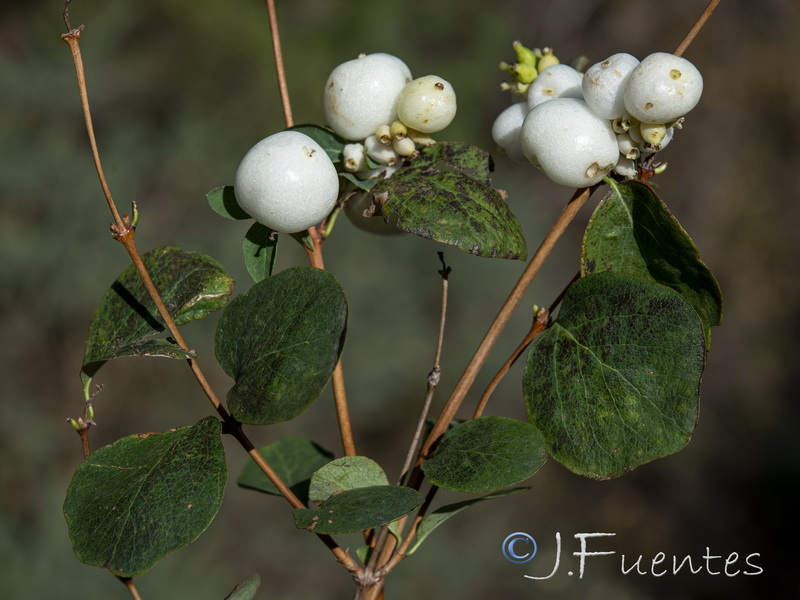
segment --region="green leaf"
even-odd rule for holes
[[[308,232],[304,230],[304,231],[288,234],[299,243],[306,249],[313,252],[315,251],[314,244]]]
[[[333,495],[346,490],[372,486],[389,485],[388,479],[382,468],[373,460],[363,456],[346,456],[329,462],[318,470],[311,478],[309,493],[309,499],[318,504],[322,504]]]
[[[309,440],[294,437],[290,437],[259,449],[261,454],[286,484],[305,505],[309,501],[309,487],[312,475],[318,470],[333,459],[333,454]],[[240,487],[247,488],[273,495],[281,495],[278,490],[254,462],[248,461],[243,468],[237,482]]]
[[[710,346],[710,327],[721,324],[722,315],[722,298],[719,286],[710,271],[700,259],[698,250],[691,239],[651,188],[640,182],[619,183],[611,181],[609,195],[597,206],[584,235],[581,268],[582,274],[616,271],[645,277],[676,290],[695,308],[703,323],[706,336],[706,346]]]
[[[435,167],[437,163],[441,163],[453,170],[458,171],[488,186],[492,185],[490,175],[494,168],[493,161],[490,154],[481,148],[462,142],[440,142],[432,146],[424,148],[420,151],[420,156],[412,162],[411,166],[415,168],[426,167]]]
[[[531,347],[523,380],[523,390],[530,420],[543,431],[551,455],[570,470],[594,478],[617,477],[643,464],[678,451],[688,442],[697,421],[700,378],[704,367],[705,349],[703,329],[693,308],[674,290],[640,277],[609,272],[580,278],[568,289],[557,320],[535,340]]]
[[[261,584],[261,579],[259,575],[255,574],[250,578],[236,585],[229,595],[227,595],[224,600],[252,600],[255,596]]]
[[[382,485],[352,489],[336,494],[330,498],[318,509],[294,509],[295,524],[297,528],[306,529],[318,534],[342,534],[368,530],[395,521],[419,507],[424,502],[424,496],[415,490],[407,487]]]
[[[241,208],[237,202],[233,186],[220,186],[208,192],[206,196],[210,206],[216,213],[230,220],[241,220],[253,218]]]
[[[86,385],[107,360],[127,356],[163,356],[183,359],[194,356],[194,353],[181,350],[171,338],[154,337],[165,332],[164,323],[132,264],[116,280],[102,298],[90,325],[84,353],[81,376]],[[143,261],[168,310],[178,325],[207,316],[209,312],[223,308],[233,290],[233,280],[216,260],[200,254],[185,252],[176,247],[161,247],[142,256]]]
[[[374,202],[380,206],[380,212],[388,222],[390,216],[396,216],[398,228],[424,238],[454,246],[469,253],[485,257],[524,259],[527,253],[527,247],[519,222],[509,209],[501,193],[490,186],[488,175],[490,169],[489,154],[470,146],[438,144],[422,153],[410,166],[399,170],[389,178],[378,181],[372,189]]]
[[[341,161],[344,147],[349,142],[337,134],[330,128],[311,124],[305,124],[292,127],[291,130],[300,132],[310,137],[320,145],[326,152],[333,163]]]
[[[129,436],[96,451],[78,467],[69,486],[64,506],[64,512],[75,555],[84,563],[106,568],[116,575],[130,577],[144,573],[166,555],[196,539],[210,524],[221,505],[227,474],[224,452],[221,440],[221,424],[216,418],[208,417],[191,426],[165,432]]]
[[[338,359],[342,347],[347,316],[347,304],[341,286],[329,272],[309,267],[296,267],[284,271],[253,285],[248,293],[234,298],[223,313],[218,324],[215,343],[216,355],[221,366],[236,382],[227,395],[231,414],[243,424],[266,425],[294,418],[302,412],[320,395]]]
[[[545,463],[546,453],[542,433],[531,424],[506,417],[485,416],[459,424],[445,433],[432,458],[423,462],[421,468],[429,480],[435,485],[447,490],[471,493],[487,492],[519,482],[533,475]]]
[[[420,523],[416,533],[416,538],[405,555],[411,555],[434,530],[445,521],[459,512],[473,505],[484,501],[506,496],[510,494],[528,490],[528,486],[503,490],[475,498],[443,506],[424,517]]]
[[[277,237],[271,229],[261,224],[256,222],[248,230],[243,241],[243,252],[245,265],[250,275],[256,283],[270,276],[273,270],[276,256]]]

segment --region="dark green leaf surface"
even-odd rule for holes
[[[81,562],[110,569],[116,575],[129,577],[144,573],[167,554],[193,541],[208,527],[221,505],[227,474],[224,452],[221,441],[221,424],[216,418],[208,417],[195,425],[166,432],[129,436],[96,451],[78,467],[70,484],[64,505],[64,512],[74,552]]]
[[[481,497],[443,506],[434,511],[423,518],[418,527],[415,540],[409,549],[406,553],[408,555],[412,554],[436,528],[451,517],[468,507],[484,501],[506,496],[513,493],[524,491],[531,489],[526,487],[509,489],[485,495]]]
[[[309,267],[298,267],[289,269],[253,285],[248,293],[232,299],[218,323],[215,345],[217,359],[227,374],[236,381],[228,393],[229,410],[240,422],[255,425],[271,424],[296,417],[318,397],[331,374],[341,352],[347,316],[347,305],[341,286],[329,272]]]
[[[576,473],[596,478],[618,477],[640,465],[680,450],[689,440],[697,421],[700,378],[704,367],[705,349],[703,329],[695,311],[676,291],[643,278],[608,272],[581,278],[568,288],[557,320],[535,340],[531,348],[523,381],[523,389],[530,420],[544,432],[550,454],[563,465]]]
[[[350,143],[342,138],[330,128],[311,124],[304,124],[292,127],[291,130],[300,132],[310,137],[320,145],[325,151],[332,162],[339,162],[342,158],[342,153],[345,145]]]
[[[388,479],[382,468],[373,460],[363,456],[346,456],[334,460],[321,467],[311,478],[309,497],[315,503],[322,504],[334,494],[351,489],[374,486],[389,485]]]
[[[539,469],[546,459],[546,452],[542,433],[531,424],[506,417],[485,416],[459,424],[446,432],[432,457],[422,463],[422,469],[428,479],[435,485],[447,490],[471,493],[486,492],[517,483],[531,476]]]
[[[306,529],[315,533],[333,535],[363,531],[389,523],[398,519],[419,507],[424,500],[422,494],[408,487],[392,486],[373,486],[353,489],[336,494],[326,501],[320,509],[294,509],[295,524],[297,528]]]
[[[250,578],[236,585],[234,589],[226,596],[224,600],[252,600],[254,599],[261,583],[261,577],[257,574]]]
[[[489,153],[480,148],[464,142],[440,142],[432,146],[424,148],[420,151],[420,156],[411,163],[412,168],[435,167],[438,162],[453,170],[458,171],[474,179],[487,186],[491,185],[490,175],[494,167],[492,159]]]
[[[451,245],[477,256],[515,259],[524,259],[528,251],[520,224],[508,207],[501,193],[490,186],[488,175],[490,169],[489,156],[481,150],[464,144],[442,144],[424,150],[411,165],[396,172],[390,178],[379,180],[372,189],[374,201],[380,205],[384,218],[397,217],[397,228],[424,238]]]
[[[708,345],[710,341],[710,327],[721,324],[722,315],[722,299],[719,286],[710,271],[700,259],[699,252],[691,239],[651,188],[641,182],[611,183],[609,195],[599,204],[592,217],[584,235],[581,266],[582,274],[616,271],[648,278],[676,290],[694,307],[703,322]]]
[[[290,437],[259,449],[261,454],[286,484],[304,504],[308,504],[311,477],[315,472],[333,459],[333,454],[322,448],[313,442],[302,438]],[[245,464],[237,481],[239,486],[274,495],[281,495],[278,490],[254,462],[250,461]]]
[[[276,255],[277,235],[269,228],[256,222],[248,230],[243,241],[243,250],[244,262],[248,272],[256,283],[272,275]]]
[[[241,208],[237,202],[233,186],[220,186],[208,192],[206,196],[210,206],[216,213],[230,220],[241,220],[253,218]]]
[[[182,350],[170,340],[155,336],[165,332],[165,326],[132,264],[120,276],[103,296],[91,322],[86,342],[81,376],[86,385],[106,361],[123,356],[164,356],[172,358],[186,358],[193,355]],[[207,316],[209,312],[223,308],[233,290],[233,280],[214,259],[200,254],[185,252],[175,247],[162,247],[145,254],[142,258],[168,310],[178,325]]]

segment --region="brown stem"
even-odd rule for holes
[[[689,47],[719,4],[721,0],[711,0],[702,13],[696,22],[689,31],[673,53],[675,56],[682,56],[687,49]]]
[[[81,26],[62,35],[62,39],[69,44],[73,57],[79,89],[81,105],[94,163],[100,183],[110,211],[117,228],[121,231],[126,227],[115,205],[105,178],[94,133],[90,110],[85,76],[79,43],[79,39],[85,27]],[[69,22],[67,9],[65,5],[65,23]]]
[[[128,590],[131,596],[135,600],[143,600],[139,593],[136,587],[132,578],[126,577],[117,576],[120,581]]]
[[[278,85],[283,109],[286,128],[291,128],[293,125],[293,120],[290,100],[283,61],[279,30],[274,0],[266,0],[274,55],[276,66]]]
[[[353,456],[357,455],[353,434],[344,380],[344,373],[341,358],[337,363],[332,374],[332,383],[336,413],[344,453],[348,456]],[[319,230],[325,225],[308,227],[307,232],[312,242],[314,249],[305,248],[311,266],[325,271],[322,248],[324,240]]]
[[[577,190],[555,222],[536,252],[494,320],[459,381],[420,451],[417,464],[425,458],[451,422],[472,385],[478,373],[484,364],[491,350],[525,292],[536,276],[557,242],[591,194],[594,187]]]

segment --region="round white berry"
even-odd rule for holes
[[[327,122],[336,133],[349,140],[361,140],[374,133],[379,126],[390,123],[396,119],[396,112],[398,95],[405,85],[412,80],[410,70],[403,61],[396,57],[385,53],[375,53],[354,59],[341,64],[332,71],[326,83],[324,95],[324,109]]]
[[[511,105],[501,112],[496,119],[493,124],[491,132],[492,138],[499,148],[506,153],[508,157],[517,162],[526,162],[527,160],[522,150],[520,139],[520,135],[522,124],[529,111],[528,106],[526,102],[520,102]]]
[[[364,141],[364,147],[367,154],[372,160],[378,163],[391,166],[397,162],[398,156],[392,147],[391,143],[387,144],[382,143],[375,135],[369,135]]]
[[[532,163],[540,168],[555,182],[569,187],[588,187],[598,182],[613,169],[619,158],[617,139],[609,121],[596,116],[582,99],[559,98],[541,104],[532,109],[523,123],[521,134],[522,150]]]
[[[656,53],[648,56],[630,73],[625,89],[624,98],[627,111],[634,117],[645,123],[671,123],[683,116],[694,108],[701,97],[703,86],[702,76],[695,66],[684,58],[667,53]]]
[[[538,76],[529,87],[527,98],[529,108],[533,108],[544,102],[557,98],[582,98],[582,74],[568,65],[556,64],[546,68],[540,72]]]
[[[610,119],[621,118],[626,112],[624,97],[625,85],[631,73],[639,63],[638,59],[628,53],[617,53],[590,67],[586,72],[582,81],[582,90],[584,99],[589,107],[600,117]]]
[[[401,92],[398,100],[397,111],[399,120],[408,127],[423,133],[432,133],[440,131],[449,125],[454,118],[457,111],[456,96],[451,84],[442,78],[434,75],[428,75],[414,80],[405,86]]]
[[[322,221],[331,211],[336,203],[339,187],[339,179],[336,169],[324,150],[312,139],[303,133],[292,131],[284,131],[265,138],[252,147],[243,158],[236,172],[234,189],[238,204],[258,222],[278,232],[293,233],[304,230]]]

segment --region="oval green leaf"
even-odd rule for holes
[[[531,424],[506,417],[484,416],[457,425],[445,433],[432,458],[423,462],[421,467],[427,478],[435,485],[447,490],[471,493],[487,492],[517,483],[533,475],[547,459],[543,434]]]
[[[308,267],[296,267],[284,271],[253,285],[249,292],[234,298],[226,308],[218,324],[215,342],[216,356],[221,366],[236,382],[227,395],[231,414],[243,424],[266,425],[294,418],[302,412],[320,395],[338,359],[343,344],[347,315],[347,304],[342,288],[330,272]]]
[[[224,452],[221,440],[221,423],[209,416],[195,425],[166,432],[128,436],[96,451],[78,467],[69,486],[64,505],[64,512],[74,552],[81,562],[106,568],[118,576],[131,577],[147,571],[163,557],[194,540],[208,527],[221,505],[227,474]]]
[[[319,469],[328,463],[334,458],[333,454],[309,440],[295,437],[290,437],[259,449],[261,454],[284,482],[304,504],[308,504],[310,482],[313,474]],[[240,487],[251,489],[273,495],[281,495],[277,488],[253,461],[249,461],[244,466],[237,481]]]
[[[220,186],[208,192],[206,196],[210,206],[217,214],[231,220],[244,220],[253,218],[249,214],[242,209],[237,202],[233,186]]]
[[[244,262],[248,272],[256,283],[272,275],[276,257],[277,241],[277,234],[268,227],[256,222],[248,230],[243,241],[243,250]]]
[[[352,489],[335,494],[318,509],[294,509],[294,518],[296,527],[317,533],[334,535],[368,530],[395,521],[419,507],[424,502],[424,496],[415,490],[407,487],[382,485]]]
[[[568,288],[557,320],[535,340],[529,353],[523,381],[523,390],[530,420],[544,432],[549,452],[560,463],[576,473],[595,478],[617,477],[643,464],[678,451],[689,441],[697,421],[700,378],[704,367],[705,349],[703,329],[695,311],[676,291],[646,279],[618,273],[609,272],[581,278]]]
[[[165,333],[165,326],[142,282],[132,264],[115,281],[102,298],[90,325],[85,347],[81,376],[86,386],[106,361],[125,356],[161,356],[184,359],[195,355],[179,348],[171,338],[156,337]],[[210,257],[197,253],[185,252],[176,247],[162,247],[142,255],[143,261],[168,310],[178,325],[207,316],[209,312],[223,308],[233,290],[234,281],[219,263]]]
[[[616,271],[644,277],[676,290],[697,312],[704,326],[707,348],[710,343],[710,328],[720,324],[722,319],[722,298],[719,286],[710,271],[700,259],[698,249],[685,231],[652,189],[644,183],[634,181],[621,183],[609,180],[610,190],[608,195],[597,207],[584,234],[581,267],[582,274]]]
[[[373,460],[363,456],[346,456],[334,460],[321,467],[311,478],[309,493],[309,499],[318,504],[322,504],[333,495],[346,490],[362,487],[389,485],[388,479],[383,469]]]
[[[469,253],[484,257],[515,259],[526,259],[527,248],[520,223],[509,209],[502,194],[490,185],[488,178],[490,167],[488,153],[460,145],[457,150],[443,144],[437,144],[409,166],[396,171],[391,177],[378,181],[372,189],[373,201],[380,207],[378,213],[388,220],[391,215],[397,216],[397,228],[427,239],[454,246]]]

